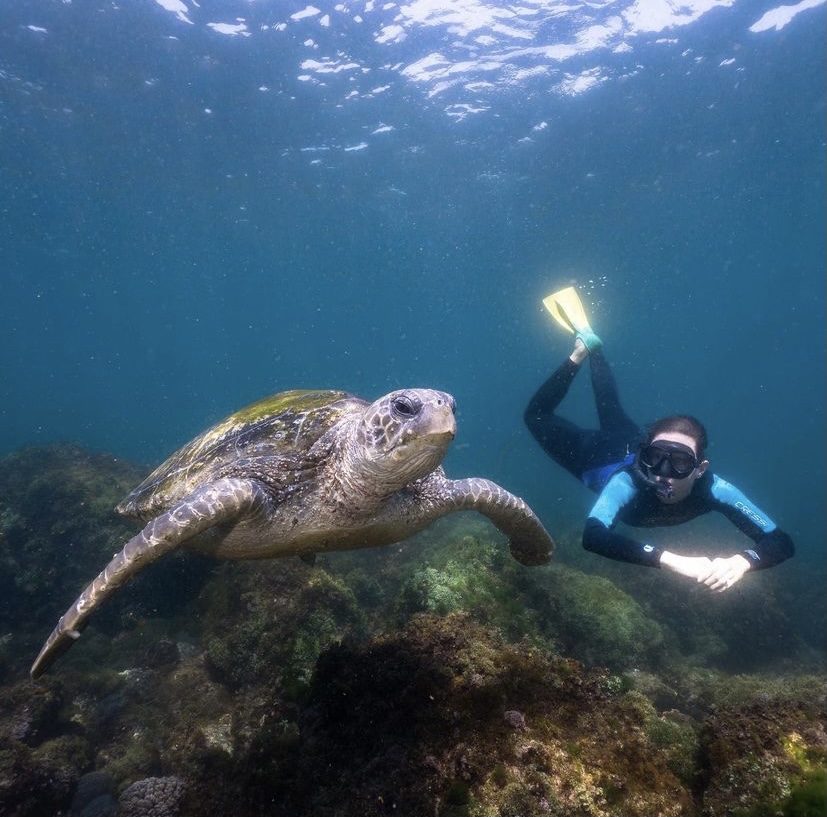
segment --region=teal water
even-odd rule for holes
[[[561,284],[578,283],[618,376],[629,413],[642,422],[671,411],[694,412],[710,429],[712,464],[792,534],[799,549],[796,561],[778,570],[825,572],[825,4],[685,3],[678,14],[653,2],[593,4],[593,8],[474,3],[349,4],[146,0],[141,2],[5,3],[0,6],[0,371],[0,451],[65,439],[151,465],[221,416],[265,394],[293,387],[335,387],[372,397],[403,385],[426,385],[452,392],[458,401],[460,433],[446,466],[450,474],[485,474],[527,497],[550,528],[584,515],[592,496],[541,454],[522,426],[522,409],[535,388],[568,352],[570,341],[541,310],[540,299]],[[594,423],[585,377],[566,406],[573,419]]]

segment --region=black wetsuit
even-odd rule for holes
[[[555,413],[567,393],[580,367],[568,358],[564,362],[538,390],[531,399],[524,413],[525,422],[534,437],[551,458],[598,494],[618,469],[633,461],[643,433],[639,426],[629,418],[621,406],[615,381],[607,361],[599,349],[589,355],[592,385],[599,422],[599,430],[583,429]]]
[[[630,526],[645,528],[677,525],[712,511],[720,512],[753,541],[753,546],[741,552],[754,569],[771,567],[793,556],[794,548],[791,538],[734,486],[707,470],[695,483],[689,496],[677,504],[667,504],[660,501],[647,483],[637,474],[634,464],[635,453],[644,436],[641,430],[626,414],[620,404],[615,382],[604,355],[598,350],[589,354],[591,377],[600,426],[599,430],[586,430],[554,414],[580,368],[568,358],[538,390],[527,406],[524,417],[531,433],[551,458],[600,495],[586,521],[583,537],[583,548],[612,559],[659,568],[662,551],[653,545],[637,541],[614,531],[618,520]]]

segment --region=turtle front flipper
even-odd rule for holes
[[[62,617],[46,641],[30,670],[31,678],[37,678],[78,639],[92,612],[115,591],[141,569],[195,536],[214,526],[237,520],[249,513],[264,497],[263,490],[253,481],[236,479],[222,479],[198,489],[177,505],[148,523],[141,532],[128,541],[124,547],[85,589]]]
[[[512,494],[492,481],[482,478],[469,478],[457,480],[445,480],[444,496],[451,504],[450,511],[473,510],[489,518],[494,525],[509,538],[509,546],[512,556],[523,565],[534,566],[548,563],[556,545],[538,518],[524,500]]]

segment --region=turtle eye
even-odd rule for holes
[[[418,408],[411,399],[405,396],[398,396],[392,400],[392,407],[395,414],[403,418],[408,418],[413,417],[418,413]]]

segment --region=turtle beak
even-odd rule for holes
[[[453,439],[456,435],[457,426],[456,420],[452,406],[444,403],[434,407],[433,412],[434,415],[433,420],[434,426],[439,428],[438,433],[448,435]]]
[[[447,444],[455,438],[457,429],[456,420],[452,405],[446,402],[442,402],[423,408],[422,429],[417,437],[424,442],[434,444]]]

